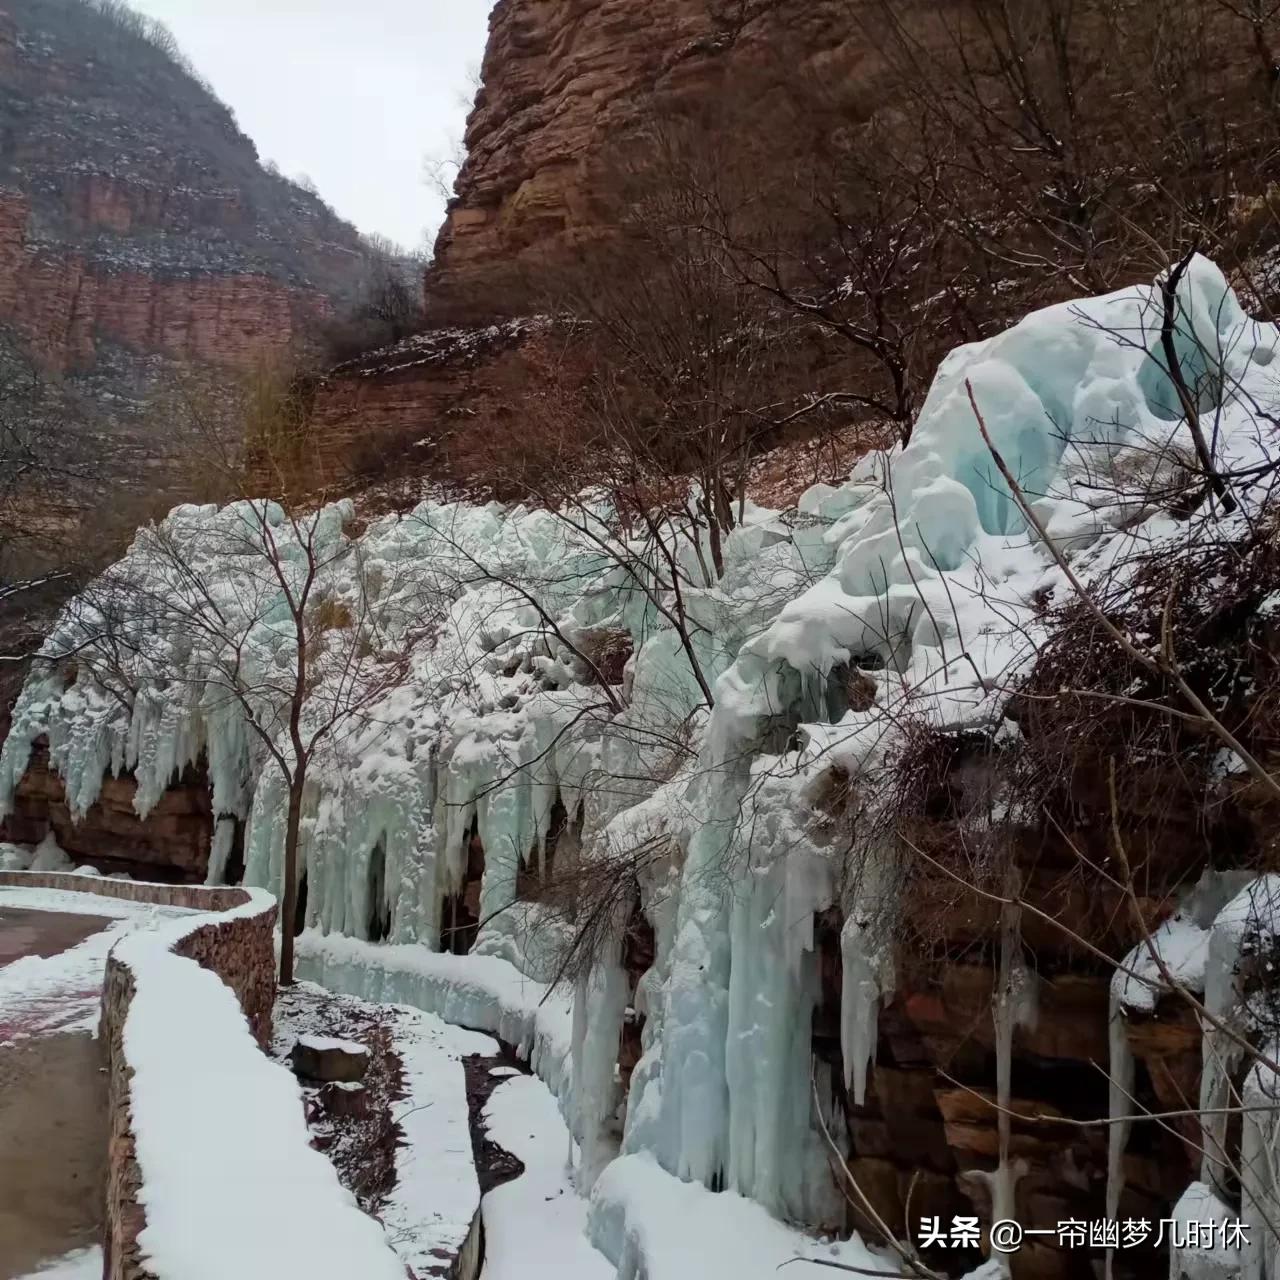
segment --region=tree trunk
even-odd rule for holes
[[[284,849],[280,922],[281,940],[279,982],[280,986],[291,986],[294,980],[294,941],[297,907],[298,876],[297,871],[300,822],[305,774],[290,779],[289,804]]]

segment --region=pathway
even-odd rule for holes
[[[101,1224],[106,1154],[106,1081],[96,1034],[103,970],[110,947],[122,935],[181,912],[65,891],[0,887],[0,1280],[33,1275],[51,1279],[92,1273]]]

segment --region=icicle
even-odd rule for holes
[[[1110,988],[1108,1033],[1109,1043],[1109,1097],[1108,1155],[1105,1205],[1107,1219],[1117,1220],[1120,1201],[1125,1186],[1123,1160],[1131,1128],[1135,1071],[1134,1061],[1127,1033],[1127,1022],[1122,996],[1125,975],[1118,971],[1113,977]],[[1107,1280],[1111,1279],[1114,1250],[1108,1249],[1105,1263]]]
[[[573,1007],[571,1110],[570,1127],[580,1147],[581,1160],[577,1185],[580,1194],[587,1195],[605,1164],[616,1154],[616,1143],[610,1135],[610,1121],[617,1109],[618,1095],[615,1075],[622,1025],[628,997],[627,977],[620,963],[622,922],[618,922],[608,954],[578,982]]]
[[[1204,1007],[1217,1023],[1247,1031],[1247,1018],[1242,1002],[1238,969],[1241,949],[1246,937],[1257,933],[1260,927],[1270,932],[1274,929],[1272,914],[1280,877],[1268,874],[1252,882],[1227,903],[1215,919],[1209,938],[1204,987]],[[1234,1103],[1232,1080],[1244,1052],[1236,1040],[1209,1020],[1202,1021],[1202,1061],[1200,1103],[1203,1146],[1201,1181],[1214,1188],[1221,1186],[1223,1161],[1227,1146],[1228,1117],[1223,1111]]]
[[[1013,1038],[1018,1019],[1024,985],[1020,922],[1020,910],[1016,904],[1019,891],[1017,868],[1010,868],[1005,885],[1005,902],[1001,914],[1001,941],[999,969],[993,1004],[996,1052],[997,1096],[998,1164],[992,1188],[992,1214],[995,1221],[1016,1218],[1014,1179],[1010,1166],[1011,1114],[1011,1075]]]
[[[891,850],[881,848],[869,853],[862,868],[857,899],[850,908],[841,932],[842,972],[841,1013],[841,1046],[846,1088],[850,1088],[856,1105],[864,1105],[869,1066],[874,1062],[878,1030],[878,1013],[882,1001],[892,997],[895,981],[892,954],[889,944],[892,927],[889,921],[896,909],[891,881],[897,863]]]
[[[226,871],[236,832],[236,819],[228,815],[220,815],[216,820],[211,845],[206,883],[210,885],[219,885],[225,882]]]
[[[1239,1275],[1250,1280],[1275,1280],[1280,1273],[1280,1242],[1277,1238],[1275,1224],[1280,1221],[1280,1128],[1275,1085],[1263,1086],[1263,1075],[1272,1076],[1268,1069],[1260,1065],[1248,1074],[1243,1091],[1245,1110],[1243,1117],[1240,1158],[1241,1215],[1249,1225]],[[1280,1042],[1270,1045],[1272,1056],[1280,1049]]]

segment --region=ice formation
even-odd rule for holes
[[[833,905],[843,914],[843,1067],[859,1100],[875,1053],[877,1011],[895,984],[887,940],[896,907],[892,852],[834,840],[825,801],[842,779],[873,783],[905,715],[935,727],[1013,733],[1003,703],[1033,655],[1042,602],[1069,589],[983,444],[974,405],[1039,520],[1086,581],[1120,563],[1128,547],[1179,537],[1173,521],[1116,478],[1152,445],[1185,445],[1174,389],[1157,355],[1161,291],[1146,285],[1038,312],[997,337],[956,350],[942,364],[907,447],[860,461],[845,485],[817,485],[787,514],[748,506],[724,548],[724,575],[715,581],[700,531],[675,518],[665,532],[683,571],[686,635],[673,628],[671,595],[649,547],[590,496],[568,513],[431,501],[358,531],[341,503],[292,524],[270,503],[176,509],[159,529],[161,541],[180,547],[241,644],[196,640],[149,620],[124,656],[132,698],[119,698],[86,658],[65,662],[101,621],[92,595],[64,616],[19,701],[0,761],[0,813],[6,810],[35,740],[45,734],[77,815],[93,803],[105,771],[133,770],[144,815],[181,766],[206,758],[220,822],[210,877],[224,873],[235,820],[246,821],[246,880],[279,885],[287,791],[261,730],[281,741],[284,694],[296,644],[281,597],[318,547],[329,618],[328,665],[307,697],[307,724],[319,724],[348,670],[400,663],[400,678],[326,740],[308,779],[301,828],[309,930],[299,948],[303,972],[370,998],[407,999],[478,1026],[536,1043],[593,1179],[612,1153],[754,1199],[780,1217],[825,1222],[837,1205],[813,1106],[837,1124],[810,1080],[809,1025],[819,988],[813,917]],[[655,931],[656,957],[633,999],[645,1027],[619,1135],[612,1064],[626,995],[616,952],[578,986],[576,1016],[563,1011],[554,1036],[512,991],[469,986],[451,958],[393,944],[441,942],[441,904],[463,887],[472,849],[484,849],[477,954],[537,984],[551,979],[560,927],[542,907],[513,903],[520,866],[539,866],[556,823],[571,825],[582,862],[640,851],[641,908]],[[1223,462],[1241,468],[1267,455],[1246,402],[1276,354],[1278,330],[1247,319],[1216,266],[1195,258],[1179,284],[1178,356],[1216,418]],[[142,531],[122,569],[184,599],[192,584],[166,575],[154,531]],[[1124,1010],[1150,990],[1154,971],[1135,955],[1114,998],[1113,1047],[1124,1086]],[[1230,939],[1220,916],[1206,943],[1206,1003],[1230,1003]],[[599,636],[625,636],[633,656],[609,694],[586,659]],[[1012,955],[999,1009],[1003,1034],[1033,1013],[1031,986]],[[262,569],[266,542],[281,549],[276,585]],[[852,676],[875,690],[868,706],[847,696]],[[227,697],[227,681],[248,674],[250,697]],[[1124,1129],[1114,1126],[1112,1162],[1116,1185]],[[1255,1126],[1251,1141],[1271,1149],[1276,1136]],[[690,655],[714,693],[704,698]],[[1013,1169],[997,1175],[1007,1200]]]

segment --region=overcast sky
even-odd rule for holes
[[[485,42],[491,0],[131,0],[133,7],[167,23],[194,64],[236,114],[242,129],[254,140],[264,161],[271,158],[289,175],[309,174],[328,203],[364,232],[381,232],[411,249],[421,245],[426,232],[433,234],[443,214],[443,200],[423,178],[424,156],[448,157],[462,132]]]

